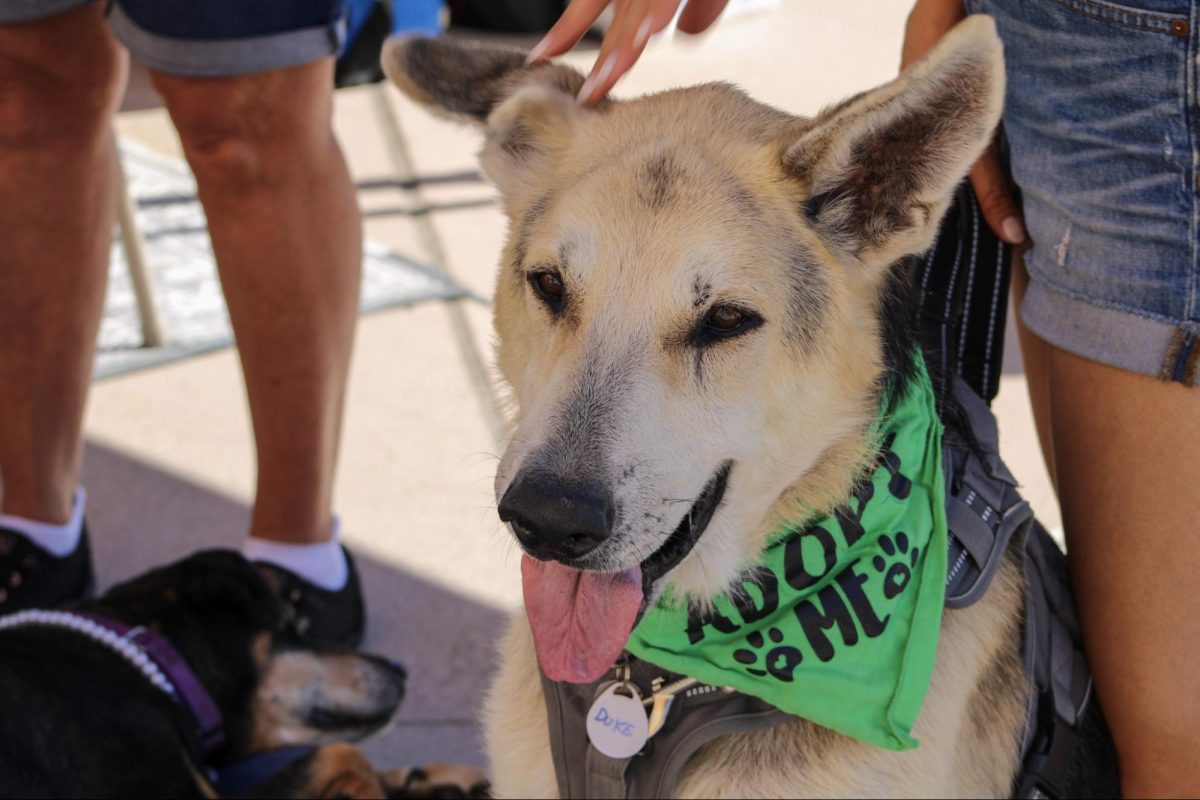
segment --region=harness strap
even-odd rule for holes
[[[948,410],[943,461],[947,484],[948,561],[945,602],[946,608],[957,609],[972,605],[987,591],[1013,536],[1023,536],[1033,519],[1032,509],[1019,495],[1015,479],[1000,459],[995,419],[986,405],[960,377],[952,380],[953,411]]]
[[[1013,795],[1019,798],[1066,798],[1065,782],[1079,738],[1078,730],[1093,699],[1091,675],[1082,647],[1077,614],[1068,589],[1065,558],[1041,525],[1034,522],[1025,546],[1025,571],[1030,587],[1025,614],[1025,649],[1026,669],[1034,684],[1028,716],[1029,722],[1023,746],[1024,763]]]
[[[996,537],[995,532],[987,523],[984,516],[980,514],[967,502],[957,497],[950,496],[947,501],[947,524],[958,542],[978,565],[986,565],[990,561]],[[988,509],[983,513],[989,513],[992,509]]]
[[[631,759],[617,759],[604,755],[589,744],[585,758],[585,793],[581,796],[598,800],[623,800],[627,795],[625,775]]]
[[[1013,536],[1017,537],[1028,587],[1025,605],[1023,646],[1026,673],[1032,682],[1022,746],[1022,769],[1014,788],[1014,798],[1062,798],[1069,768],[1079,740],[1077,731],[1092,698],[1091,674],[1083,650],[1078,617],[1070,592],[1065,556],[1034,517],[1028,504],[1017,493],[1015,480],[999,458],[995,419],[980,398],[959,378],[954,379],[952,391],[959,418],[948,411],[945,462],[947,468],[949,547],[946,601],[947,608],[963,608],[977,601],[986,591]]]

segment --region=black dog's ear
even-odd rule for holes
[[[228,615],[238,619],[255,630],[274,630],[282,619],[283,611],[282,601],[258,570],[239,553],[231,550],[214,550],[198,552],[179,563],[178,589],[180,601],[190,612],[211,618],[217,615]]]
[[[827,244],[842,256],[872,266],[888,266],[901,257],[928,249],[957,185],[985,149],[1000,118],[1004,89],[1004,71],[1001,45],[992,19],[976,14],[960,23],[927,55],[891,82],[833,107],[785,143],[784,168],[804,184],[808,217]]]
[[[574,98],[585,80],[583,74],[567,66],[550,63],[526,65],[524,52],[510,48],[471,42],[459,39],[401,36],[388,39],[382,54],[383,71],[409,98],[428,108],[484,127],[486,142],[480,157],[484,172],[496,183],[509,207],[522,205],[529,187],[550,165],[554,156],[569,143],[575,124],[596,110],[579,107]],[[611,102],[604,100],[595,108],[602,109]]]

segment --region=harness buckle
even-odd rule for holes
[[[1056,713],[1052,696],[1042,692],[1039,697],[1037,730],[1028,751],[1013,796],[1019,798],[1058,800],[1066,796],[1062,788],[1069,769],[1071,760],[1079,743],[1079,735],[1075,729]]]

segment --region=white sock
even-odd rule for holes
[[[251,536],[246,538],[241,549],[244,556],[251,561],[264,561],[284,568],[325,590],[337,591],[345,587],[349,574],[349,570],[344,553],[340,545],[340,518],[333,516],[330,539],[324,542],[309,544],[292,544]]]
[[[0,527],[14,531],[30,539],[35,545],[59,558],[66,556],[75,550],[81,538],[86,500],[86,491],[80,486],[74,494],[72,511],[69,520],[61,525],[36,521],[17,516],[0,514]]]

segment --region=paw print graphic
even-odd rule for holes
[[[767,634],[774,646],[766,652],[762,662],[763,667],[751,666],[759,663],[759,651],[766,646],[767,642],[762,633],[755,631],[746,635],[746,641],[755,650],[739,649],[733,652],[734,659],[745,666],[748,673],[760,677],[769,675],[783,682],[792,682],[794,671],[804,659],[801,651],[794,647],[782,644],[784,637],[783,633],[775,627],[770,627]]]
[[[894,539],[887,534],[881,535],[878,541],[880,548],[887,557],[876,555],[872,562],[875,570],[884,575],[883,589],[885,598],[892,599],[904,591],[910,580],[919,556],[920,547],[911,546],[907,534],[903,532],[897,532]],[[892,559],[896,559],[891,564],[887,562]],[[904,562],[907,555],[908,564]]]

